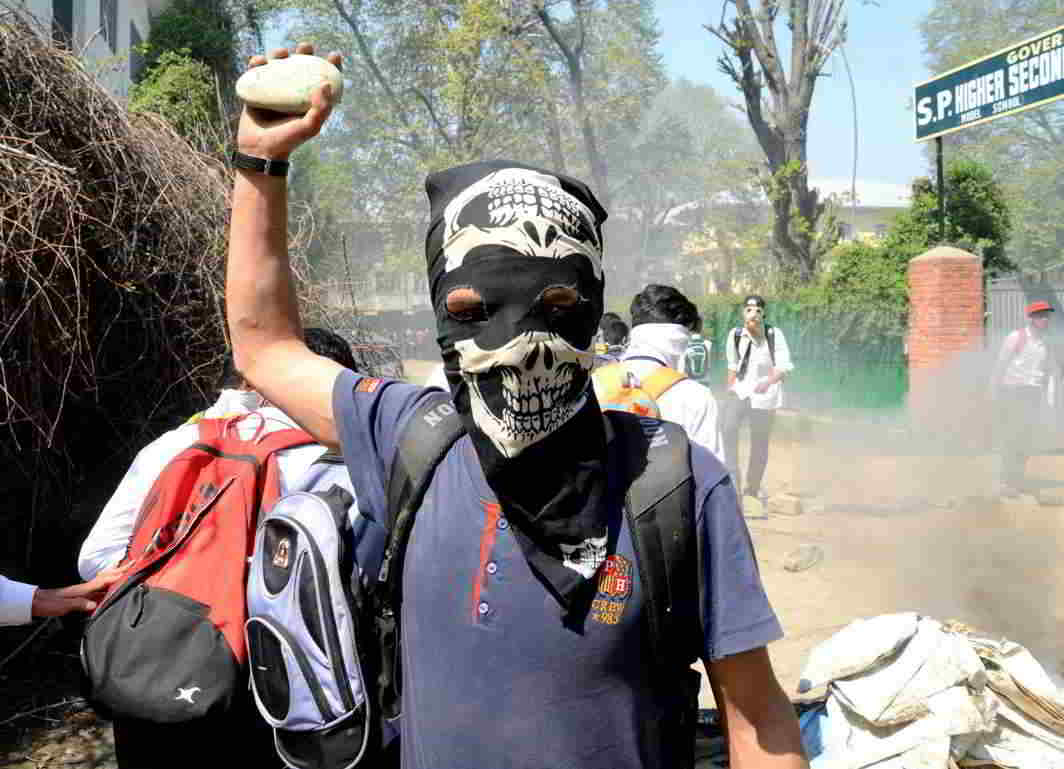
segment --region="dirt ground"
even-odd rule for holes
[[[1032,498],[1001,504],[993,495],[994,459],[961,453],[951,456],[917,451],[902,435],[886,440],[886,427],[821,422],[784,414],[777,422],[764,486],[770,494],[797,494],[805,509],[799,516],[770,514],[765,520],[748,520],[766,589],[787,634],[769,650],[784,689],[793,697],[808,650],[854,619],[910,609],[944,620],[957,619],[988,635],[1013,639],[1027,645],[1053,674],[1060,676],[1064,662],[1060,592],[1064,577],[1060,559],[1064,506],[1040,505]],[[46,707],[78,698],[75,649],[67,632],[46,632],[0,671],[0,767],[7,769],[65,767],[109,769],[114,766],[109,726],[79,705]],[[1029,474],[1046,501],[1064,503],[1064,456],[1039,456],[1029,461]],[[802,572],[786,571],[785,558],[800,545],[816,545],[823,560]],[[431,366],[413,360],[405,365],[409,379],[420,382]],[[17,644],[0,634],[0,661]],[[703,706],[712,706],[705,686]],[[1060,500],[1051,498],[1059,486]]]

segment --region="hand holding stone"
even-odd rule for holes
[[[240,119],[237,137],[237,147],[241,152],[252,156],[274,160],[285,160],[297,147],[318,134],[342,91],[342,82],[332,76],[309,91],[309,107],[304,114],[286,114],[262,109],[247,102]],[[290,97],[270,90],[260,83],[250,89],[253,103],[279,105],[295,111],[301,96]],[[259,67],[279,65],[268,63],[289,58],[291,54],[287,49],[278,49],[270,53],[269,59],[260,55],[252,57],[249,63],[249,71]],[[324,62],[339,70],[342,62],[340,54],[332,53],[314,69],[328,74]],[[313,45],[302,43],[294,50],[297,56],[313,57]],[[246,83],[242,87],[238,80],[238,92],[248,93],[247,83],[254,82],[247,73],[240,79]],[[306,62],[293,66],[304,72],[310,70]],[[339,81],[341,85],[334,90],[333,85]]]

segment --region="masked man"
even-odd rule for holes
[[[794,368],[783,331],[764,323],[765,300],[757,295],[750,295],[743,302],[743,327],[731,329],[725,345],[728,368],[728,395],[725,401],[723,424],[724,449],[732,476],[741,488],[738,451],[738,433],[743,422],[749,422],[750,438],[749,461],[744,494],[764,500],[761,484],[767,464],[769,445],[775,413],[783,404],[782,379]]]
[[[467,769],[471,767],[666,767],[683,747],[664,743],[660,726],[675,715],[662,705],[668,698],[648,658],[640,619],[646,610],[615,474],[623,442],[610,434],[589,386],[593,339],[603,307],[602,234],[605,213],[586,186],[576,180],[514,163],[496,161],[463,166],[430,175],[426,183],[430,209],[426,247],[427,269],[447,383],[466,432],[439,463],[416,518],[403,565],[402,762],[406,769]],[[238,172],[235,182],[227,279],[227,312],[238,367],[258,389],[320,440],[342,446],[363,513],[386,520],[388,481],[404,421],[429,390],[397,381],[368,378],[309,353],[299,339],[300,323],[287,256],[285,178],[249,170]],[[728,723],[733,761],[762,768],[805,766],[792,708],[775,679],[764,646],[781,632],[764,594],[749,538],[725,470],[709,453],[692,446],[698,548],[704,575],[702,656]],[[238,133],[238,150],[245,156],[281,161],[319,130],[330,111],[326,88],[319,88],[305,116],[282,118],[245,110]],[[604,575],[610,576],[608,606],[589,608]]]

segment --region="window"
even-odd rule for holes
[[[839,222],[839,234],[841,240],[849,240],[853,238],[853,228],[848,222]]]
[[[100,0],[100,22],[102,27],[103,35],[113,53],[117,51],[118,37],[118,0]]]
[[[52,37],[55,42],[72,48],[74,39],[74,13],[73,0],[52,0]]]
[[[141,51],[142,39],[135,24],[131,20],[129,28],[130,51],[129,49],[130,80],[135,83],[144,67],[144,57]]]

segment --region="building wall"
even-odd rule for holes
[[[139,65],[139,57],[133,49],[147,38],[150,27],[150,15],[164,11],[170,0],[14,0],[14,5],[20,5],[30,12],[41,24],[42,30],[56,38],[69,36],[70,48],[78,53],[85,65],[115,97],[123,102],[128,96],[129,88]],[[71,29],[62,28],[69,19]]]

